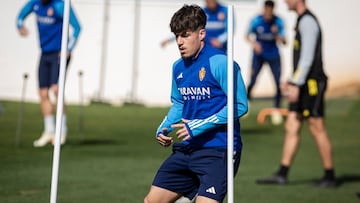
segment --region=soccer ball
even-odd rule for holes
[[[279,125],[283,122],[283,118],[281,114],[278,110],[273,110],[272,114],[271,115],[271,121],[273,125]]]

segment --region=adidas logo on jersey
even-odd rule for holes
[[[183,78],[183,73],[181,72],[177,77],[177,79],[179,79]]]
[[[213,194],[216,194],[215,188],[213,187],[209,187],[211,188],[206,189],[206,192]]]

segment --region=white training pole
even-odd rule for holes
[[[134,31],[133,37],[134,35],[133,46],[133,58],[132,56],[133,65],[131,79],[130,99],[131,104],[132,103],[137,103],[137,89],[139,69],[138,65],[139,59],[138,61],[139,53],[139,44],[140,34],[139,36],[140,16],[141,12],[140,11],[140,0],[135,0],[134,3],[134,28],[133,33]]]
[[[102,38],[102,44],[100,62],[100,68],[99,77],[100,75],[99,84],[99,88],[97,98],[96,98],[98,102],[103,102],[103,98],[104,90],[106,67],[107,63],[107,59],[108,37],[109,24],[110,6],[110,0],[106,0],[104,1],[103,18]]]
[[[228,123],[227,127],[228,137],[227,146],[228,144],[227,155],[227,179],[228,203],[234,203],[234,166],[233,162],[234,140],[233,142],[234,136],[234,86],[233,55],[233,5],[228,5],[228,22],[227,20],[228,27],[227,34],[228,38],[227,47],[227,52],[228,62],[227,60],[228,68],[228,93],[227,97],[228,115]]]
[[[68,35],[69,27],[70,5],[70,0],[64,0],[64,7],[62,33],[61,53],[60,60],[60,68],[58,86],[59,90],[58,91],[57,105],[56,118],[56,124],[55,139],[53,157],[52,177],[51,188],[51,192],[50,203],[56,203],[57,197],[58,176],[59,172],[60,154],[60,147],[61,131],[63,112],[64,98],[65,78],[65,74],[67,58],[67,51]]]

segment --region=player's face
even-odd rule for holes
[[[206,0],[206,6],[209,10],[214,11],[216,10],[217,5],[217,1],[215,0]]]
[[[268,6],[267,5],[264,9],[264,16],[263,14],[265,21],[271,21],[273,17],[273,8]]]
[[[298,4],[299,0],[285,0],[285,2],[287,5],[289,10],[294,10],[295,12],[296,8],[297,4]]]
[[[204,41],[205,35],[206,34],[205,29],[201,29],[197,31],[188,31],[179,35],[176,36],[176,41],[182,58],[196,57],[201,49],[204,45]]]

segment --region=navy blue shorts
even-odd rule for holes
[[[39,86],[39,88],[48,88],[53,85],[58,83],[59,74],[60,68],[60,60],[59,53],[61,52],[51,52],[47,53],[42,53],[40,60],[38,72]],[[70,57],[67,61],[67,65],[69,63],[70,59]]]
[[[198,196],[203,196],[222,202],[226,195],[227,191],[227,149],[208,148],[195,150],[187,149],[187,147],[182,145],[180,146],[175,144],[173,147],[173,153],[164,162],[161,166],[156,175],[153,182],[153,185],[159,187],[175,192],[192,199],[198,194]],[[234,173],[236,174],[240,163],[241,151],[235,153],[234,158]]]

